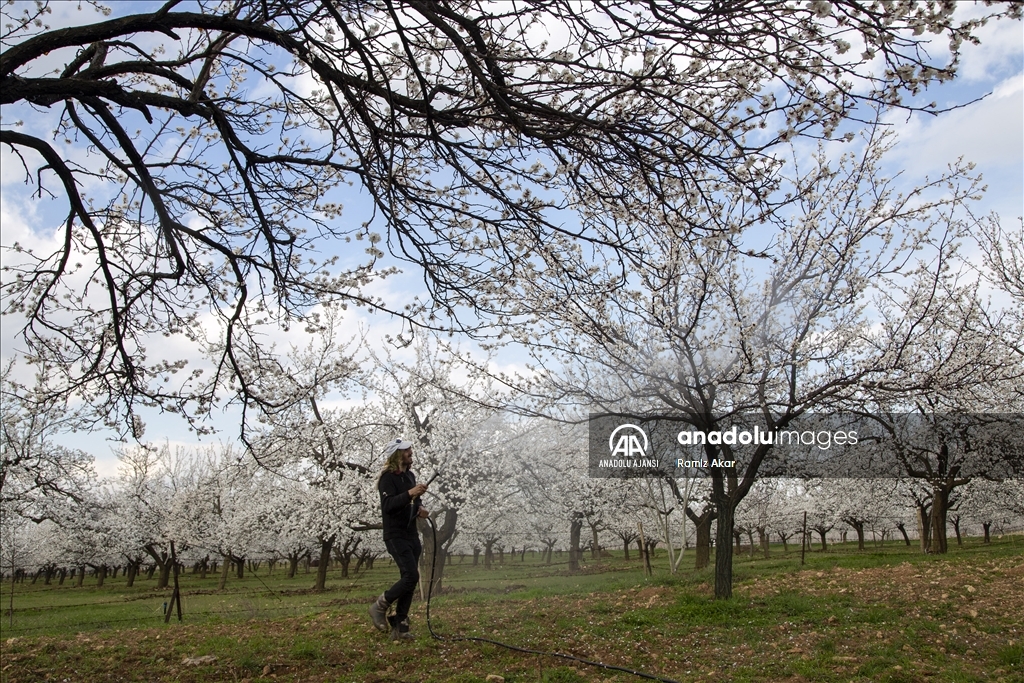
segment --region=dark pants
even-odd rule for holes
[[[422,549],[419,537],[411,538],[398,538],[386,540],[385,545],[400,571],[400,579],[384,593],[385,600],[389,603],[395,603],[396,614],[388,619],[393,625],[407,619],[414,593],[419,579],[418,562]]]

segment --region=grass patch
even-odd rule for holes
[[[1024,653],[1019,637],[1024,600],[1018,588],[1024,576],[1024,541],[1007,539],[989,546],[971,542],[944,557],[928,556],[892,543],[879,551],[858,553],[852,543],[809,555],[801,568],[797,550],[773,552],[770,559],[738,557],[734,596],[731,601],[713,601],[708,570],[667,573],[662,554],[654,577],[644,577],[635,558],[628,563],[619,556],[588,561],[585,573],[570,576],[562,565],[545,565],[529,553],[487,571],[466,561],[446,566],[446,585],[453,590],[431,602],[432,626],[440,635],[496,639],[517,646],[578,656],[682,681],[900,682],[905,681],[1019,681]],[[627,673],[596,669],[555,657],[524,654],[477,642],[432,640],[426,632],[424,602],[413,603],[413,626],[419,637],[412,643],[393,643],[370,627],[365,607],[398,573],[385,562],[372,571],[344,579],[331,571],[328,592],[311,594],[312,574],[291,579],[275,574],[230,581],[225,591],[216,591],[216,579],[182,576],[184,623],[163,624],[161,604],[170,596],[140,579],[132,589],[108,578],[103,588],[15,584],[14,627],[9,629],[5,613],[0,683],[51,679],[197,682],[210,680],[343,681],[478,682],[495,673],[508,681],[636,681]]]

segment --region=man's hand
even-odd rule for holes
[[[429,516],[429,512],[426,508],[422,507],[420,507],[418,512],[418,516],[421,518],[425,518]]]
[[[410,498],[414,499],[424,494],[427,490],[427,486],[424,484],[416,484],[409,490]]]

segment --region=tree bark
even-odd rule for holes
[[[574,572],[580,570],[580,563],[582,552],[580,548],[580,544],[583,521],[582,519],[574,519],[571,521],[570,532],[569,564],[569,570]]]
[[[438,595],[442,593],[444,586],[443,582],[445,569],[449,558],[447,549],[457,533],[458,510],[454,509],[444,509],[443,514],[443,521],[438,525],[438,518],[441,512],[434,512],[433,519],[436,530],[436,540],[430,527],[430,523],[425,519],[417,519],[417,525],[423,539],[423,552],[420,559],[420,565],[421,585],[425,585],[433,575],[432,585],[428,586],[429,595]]]
[[[707,506],[699,517],[689,508],[686,509],[686,513],[695,526],[696,539],[695,556],[695,569],[702,569],[708,566],[710,562],[711,534],[711,521],[715,519],[716,515],[712,506]]]
[[[222,590],[225,588],[230,566],[230,556],[222,554],[222,565],[221,572],[218,584],[218,590]]]
[[[134,581],[138,573],[138,564],[133,561],[129,561],[126,571],[126,587],[130,588],[134,586]]]
[[[362,539],[357,537],[349,536],[340,547],[335,546],[333,552],[335,559],[341,564],[341,574],[342,578],[349,578],[351,562],[357,551]]]
[[[494,562],[493,547],[497,540],[498,539],[484,540],[484,566],[485,570],[491,570]]]
[[[325,591],[326,577],[331,555],[331,550],[337,535],[333,534],[326,539],[320,538],[320,558],[317,570],[315,584],[313,588],[314,592],[320,592]]]
[[[158,551],[151,543],[143,547],[147,554],[151,556],[160,572],[157,585],[157,589],[167,588],[169,581],[172,561],[169,554],[165,551]]]
[[[982,523],[984,534],[984,544],[991,544],[991,538],[990,531],[992,523],[991,521],[987,521]]]
[[[757,527],[760,544],[763,551],[764,559],[769,559],[769,538],[765,527]]]
[[[925,553],[929,552],[931,532],[931,525],[929,509],[929,504],[918,502],[916,505],[918,517],[919,533],[919,538],[921,551]]]
[[[898,530],[900,531],[904,539],[906,547],[908,547],[912,544],[907,533],[904,523],[901,522],[896,525]]]
[[[931,538],[929,546],[929,552],[937,554],[944,554],[948,551],[947,534],[947,519],[949,495],[951,488],[944,484],[933,486],[931,513]]]
[[[846,518],[845,521],[856,531],[858,540],[858,550],[862,551],[865,550],[865,538],[864,531],[865,521],[852,518]]]
[[[733,548],[731,541],[734,530],[734,509],[730,500],[721,497],[716,503],[717,521],[716,534],[715,579],[714,595],[715,599],[728,599],[732,597],[732,570]]]

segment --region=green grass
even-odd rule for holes
[[[733,600],[711,600],[711,570],[667,572],[664,552],[657,555],[655,576],[644,577],[635,554],[628,564],[618,555],[598,561],[586,558],[584,572],[570,575],[563,563],[548,567],[528,553],[525,562],[509,558],[488,572],[468,559],[446,567],[447,593],[431,601],[432,624],[438,633],[495,639],[528,648],[574,654],[683,681],[983,681],[1021,681],[1023,649],[1006,634],[1020,632],[1024,598],[1019,595],[1024,539],[1007,537],[985,547],[974,538],[941,558],[893,543],[859,552],[852,543],[809,554],[801,568],[798,549],[772,548],[772,557],[737,555]],[[13,618],[4,612],[1,683],[64,677],[73,680],[255,680],[271,673],[280,681],[483,681],[489,672],[504,676],[506,681],[630,681],[635,677],[554,658],[511,652],[489,644],[433,641],[425,631],[423,602],[414,603],[413,622],[421,637],[413,644],[392,644],[368,627],[365,607],[398,573],[385,561],[371,571],[344,580],[332,569],[325,593],[312,593],[313,572],[288,580],[281,571],[229,580],[226,590],[216,591],[218,577],[181,576],[184,623],[163,624],[162,606],[171,594],[141,576],[129,590],[120,576],[97,589],[91,576],[83,587],[15,584]],[[189,667],[183,661],[207,654],[216,661]],[[0,591],[0,603],[7,610],[10,583]]]

